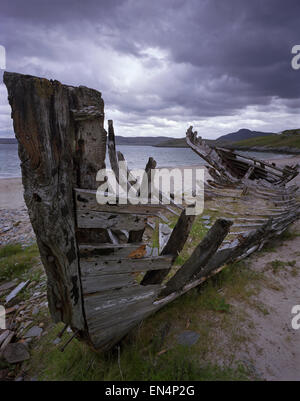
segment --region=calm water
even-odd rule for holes
[[[189,148],[159,148],[147,146],[127,146],[121,145],[116,148],[123,153],[128,163],[129,168],[144,168],[150,156],[154,157],[157,162],[158,167],[174,166],[197,165],[204,164],[203,160],[198,156]],[[0,144],[0,178],[21,177],[20,162],[18,157],[17,144]],[[268,152],[240,152],[262,159],[287,157],[285,156],[287,155],[275,154]],[[107,160],[107,167],[109,164]]]

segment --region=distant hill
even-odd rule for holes
[[[216,142],[220,143],[227,142],[235,142],[254,138],[267,136],[274,135],[274,133],[269,133],[256,131],[252,131],[248,129],[242,128],[244,129],[241,129],[236,132],[227,134],[217,138]]]
[[[234,142],[251,138],[255,138],[257,137],[274,135],[273,133],[269,133],[254,131],[247,129],[241,129],[236,132],[231,133],[221,136],[215,140],[205,139],[208,144],[220,145],[231,142]],[[188,147],[184,138],[174,139],[166,140],[154,146],[163,147]]]
[[[235,142],[232,142],[225,146],[228,148],[240,150],[266,151],[288,153],[300,153],[300,129],[294,129],[292,130],[285,130],[280,134],[276,134],[265,136],[257,137]]]
[[[17,142],[16,138],[0,138],[0,144],[17,144]]]
[[[178,147],[176,148],[188,147],[188,145],[186,143],[186,142],[185,138],[174,138],[166,140],[165,140],[153,146],[160,147]]]

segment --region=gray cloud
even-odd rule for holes
[[[242,0],[187,0],[146,0],[66,1],[12,1],[4,0],[1,5],[0,30],[1,44],[5,45],[7,52],[7,70],[54,78],[66,83],[76,85],[83,84],[101,90],[105,101],[107,117],[114,118],[119,129],[118,133],[125,135],[164,135],[184,136],[185,128],[191,123],[198,126],[203,136],[215,137],[219,135],[244,126],[254,129],[279,130],[298,126],[300,122],[297,112],[299,106],[300,82],[300,72],[291,69],[291,47],[299,42],[299,27],[298,18],[300,7],[298,0],[255,0],[250,2]],[[11,128],[4,88],[0,88],[0,136]]]

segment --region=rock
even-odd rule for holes
[[[181,332],[177,337],[177,342],[182,345],[191,346],[195,344],[198,340],[200,336],[199,334],[193,331],[188,330]]]
[[[22,362],[29,359],[30,355],[25,345],[21,343],[12,343],[8,345],[7,346],[3,352],[3,356],[8,363],[13,364],[17,363]]]
[[[1,351],[5,350],[5,349],[9,344],[15,335],[15,333],[11,331],[10,331],[8,335],[2,344],[0,349]]]
[[[9,330],[5,330],[0,336],[0,347],[2,343],[3,343],[10,333],[10,332]]]
[[[32,315],[37,315],[39,313],[40,309],[36,306],[33,308]]]
[[[55,340],[54,339],[52,343],[55,345],[59,344],[61,342],[61,338],[57,337]]]
[[[25,338],[34,337],[38,337],[42,334],[43,330],[43,329],[37,326],[34,326],[28,330],[23,337]]]

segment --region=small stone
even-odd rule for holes
[[[195,344],[198,340],[200,336],[199,334],[193,331],[188,330],[181,332],[177,337],[177,342],[182,345],[191,346]]]
[[[39,324],[39,327],[42,328],[44,327],[44,323],[43,322]]]
[[[55,345],[59,344],[61,342],[61,338],[57,337],[55,340],[54,339],[52,343]]]
[[[43,330],[43,329],[37,326],[33,326],[33,327],[29,329],[27,333],[25,333],[24,338],[34,337],[38,337],[42,334]]]
[[[36,306],[35,306],[32,312],[32,315],[37,315],[39,313],[40,309]]]
[[[22,362],[30,358],[30,355],[25,345],[21,343],[12,343],[8,345],[7,346],[3,352],[3,356],[8,363],[13,364],[17,363]]]

